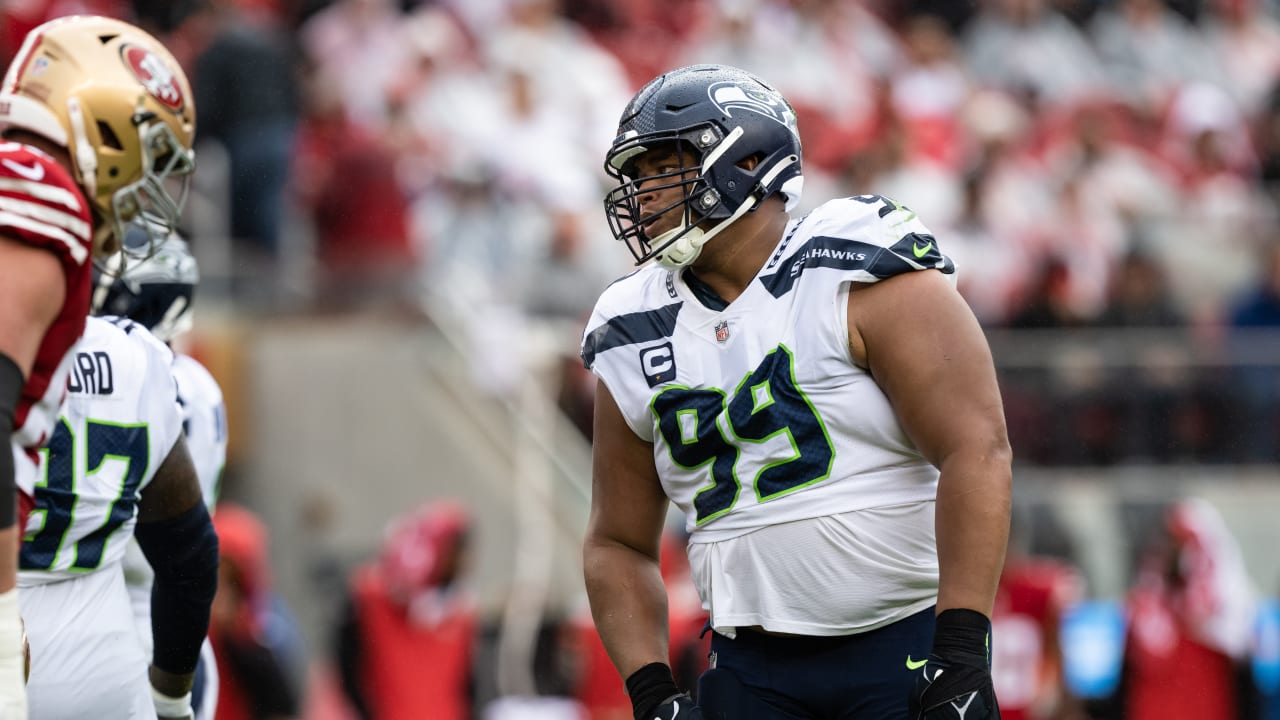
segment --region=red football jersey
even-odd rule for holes
[[[1163,720],[1167,718],[1237,718],[1234,665],[1230,656],[1199,641],[1179,618],[1170,597],[1158,590],[1138,588],[1128,598],[1129,631],[1126,640],[1126,673],[1127,688],[1123,710],[1126,720]]]
[[[51,251],[62,261],[66,283],[64,306],[43,337],[31,372],[24,387],[16,413],[12,443],[15,455],[15,475],[19,489],[29,497],[36,481],[37,461],[36,451],[43,445],[52,429],[66,392],[67,381],[74,355],[72,351],[83,331],[89,308],[92,279],[91,257],[93,230],[89,203],[69,173],[50,157],[36,148],[14,142],[0,142],[0,234]]]
[[[1060,663],[1057,633],[1063,610],[1082,595],[1082,582],[1077,572],[1068,565],[1054,560],[1037,558],[1009,562],[1000,579],[992,620],[992,650],[993,680],[1002,716],[1006,720],[1029,720],[1055,705],[1060,696]]]

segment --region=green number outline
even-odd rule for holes
[[[792,456],[762,466],[755,472],[751,485],[758,502],[767,502],[791,494],[828,479],[834,466],[835,448],[825,423],[809,397],[800,387],[796,379],[796,362],[794,353],[784,344],[769,352],[755,369],[744,374],[730,397],[720,388],[693,388],[683,385],[668,386],[652,397],[649,406],[661,436],[662,419],[655,406],[661,398],[671,392],[714,393],[720,395],[720,404],[711,423],[725,445],[734,452],[731,472],[724,482],[732,482],[734,487],[732,499],[725,507],[695,520],[696,525],[701,526],[732,511],[740,496],[742,487],[738,467],[742,456],[741,447],[743,443],[762,444],[785,432],[793,451]],[[744,390],[750,394],[753,415],[774,406],[777,402],[772,373],[763,380],[748,386],[748,381],[780,351],[787,356],[787,378],[821,432],[828,450],[828,458],[825,469],[821,474],[771,493],[763,494],[759,484],[764,473],[771,469],[797,461],[804,456],[797,443],[791,425],[785,425],[762,438],[757,439],[742,437],[734,425],[729,406]],[[687,470],[696,470],[711,464],[710,482],[694,492],[694,507],[699,496],[720,486],[722,481],[715,478],[714,463],[721,457],[715,454],[697,465],[686,465],[675,457],[675,443],[666,438],[669,458],[677,466]],[[695,430],[700,427],[697,407],[677,410],[676,429],[680,429],[679,416],[693,413]],[[681,433],[679,439],[681,446],[697,445],[703,441],[702,435],[690,441]],[[733,439],[726,436],[719,420],[722,415]],[[759,401],[755,390],[764,389],[765,399]]]
[[[150,462],[150,428],[148,423],[122,423],[85,419],[83,433],[75,432],[65,417],[59,417],[58,422],[67,435],[68,456],[66,461],[71,470],[66,492],[73,498],[68,520],[59,533],[56,546],[47,565],[33,562],[26,551],[21,554],[20,569],[26,571],[49,571],[57,567],[67,545],[67,534],[74,525],[81,498],[78,490],[79,466],[82,461],[85,478],[102,471],[108,459],[116,459],[126,463],[117,497],[109,506],[103,522],[96,528],[74,542],[75,559],[65,571],[90,573],[100,567],[109,541],[133,514],[134,507],[122,507],[121,503],[136,503],[136,498],[125,498],[126,490],[136,493],[146,475]],[[24,532],[24,547],[28,547],[43,533],[52,531],[48,526],[49,507],[40,504],[40,488],[53,492],[49,482],[49,471],[52,464],[48,445],[39,450],[41,458],[41,478],[35,487],[36,506],[29,515],[41,517],[40,527]],[[94,433],[94,428],[111,428],[117,430],[142,430],[146,433],[144,445],[121,443],[124,448],[107,443],[93,468],[89,468],[92,445],[103,438],[102,432]],[[89,558],[82,559],[82,550],[100,540],[102,546],[96,549],[96,561],[89,565]],[[121,454],[121,450],[133,451],[133,455]],[[82,436],[84,441],[83,449],[79,441]]]
[[[769,494],[762,494],[758,483],[766,471],[799,460],[803,456],[790,425],[784,426],[760,439],[741,437],[727,408],[731,400],[725,402],[724,415],[735,440],[760,445],[785,432],[793,452],[792,456],[760,467],[752,480],[752,487],[759,502],[767,502],[806,488],[829,478],[834,465],[835,448],[824,421],[805,392],[800,388],[796,378],[795,355],[784,343],[765,355],[757,369],[767,363],[771,357],[780,351],[788,357],[789,381],[806,406],[822,433],[830,452],[825,472],[811,480],[785,488]],[[771,374],[767,379],[750,387],[753,408],[751,414],[755,414],[772,406],[776,403]],[[756,404],[755,388],[764,385],[769,399],[763,404]],[[756,371],[752,371],[745,376],[734,391],[734,398],[743,391],[745,385]]]

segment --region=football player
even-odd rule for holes
[[[1084,716],[1080,699],[1073,697],[1065,678],[1061,628],[1065,614],[1084,597],[1085,581],[1077,567],[1063,559],[1031,553],[1029,530],[1026,525],[1015,521],[994,604],[993,629],[1000,642],[993,646],[993,683],[1000,699],[1003,720],[1041,720],[1049,718],[1072,718]]]
[[[20,558],[20,599],[33,657],[28,689],[32,717],[96,719],[109,707],[114,717],[192,718],[190,690],[217,582],[217,540],[183,434],[182,416],[171,368],[172,353],[143,327],[127,319],[90,317],[75,356],[67,402],[42,455],[42,476],[36,487],[35,502]],[[148,654],[139,638],[121,564],[134,535],[155,573],[150,622],[155,648]]]
[[[214,512],[227,451],[226,415],[221,388],[210,372],[196,358],[173,349],[174,340],[190,330],[193,323],[192,304],[199,276],[197,263],[185,240],[173,233],[148,259],[127,265],[121,273],[96,273],[93,303],[96,314],[127,317],[147,327],[155,337],[174,351],[172,369],[182,414],[183,433],[196,470],[207,510]],[[130,542],[124,561],[125,578],[144,649],[150,657],[152,645],[151,600],[154,573],[137,542]],[[193,699],[196,720],[212,720],[217,701],[218,677],[211,647],[207,639],[202,648]],[[146,231],[135,224],[126,230],[125,246],[135,246],[146,241]]]
[[[593,494],[584,552],[585,579],[594,621],[630,695],[636,718],[824,718],[988,720],[999,716],[990,673],[990,618],[1010,521],[1011,455],[993,363],[981,328],[955,287],[953,264],[915,213],[890,199],[871,195],[830,200],[801,218],[789,217],[801,190],[801,146],[793,107],[773,88],[747,71],[705,64],[673,70],[647,83],[625,108],[604,168],[618,183],[605,200],[610,227],[643,267],[604,290],[585,331],[582,360],[598,377],[593,430]],[[691,571],[712,626],[711,667],[699,681],[698,708],[677,685],[668,666],[666,593],[659,572],[659,543],[668,500],[686,513]]]
[[[129,24],[101,17],[77,16],[51,21],[29,32],[0,84],[0,434],[11,437],[12,452],[0,456],[0,718],[26,717],[21,632],[15,586],[20,535],[37,481],[38,450],[54,434],[74,355],[71,350],[82,333],[89,307],[91,257],[115,251],[125,222],[142,215],[158,227],[171,227],[178,219],[184,187],[195,162],[191,148],[195,118],[188,81],[175,60],[152,36]]]

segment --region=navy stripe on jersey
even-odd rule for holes
[[[854,240],[825,236],[816,236],[810,239],[791,256],[783,261],[775,273],[761,276],[760,280],[774,297],[781,297],[791,290],[802,273],[808,268],[825,267],[847,271],[862,270],[879,279],[934,266],[945,273],[954,272],[954,265],[938,251],[932,236],[913,234],[906,236],[891,248]],[[921,249],[919,262],[913,262],[902,255],[913,256]],[[903,247],[908,248],[900,255]],[[919,245],[913,244],[913,237]]]
[[[936,240],[932,235],[919,233],[908,233],[889,249],[903,258],[914,258],[914,262],[927,268],[935,268],[946,274],[952,274],[955,270],[954,263],[939,251]]]
[[[677,302],[657,309],[621,315],[610,319],[590,333],[584,341],[581,355],[585,368],[591,369],[598,354],[610,349],[667,338],[674,333],[677,318],[683,303]]]

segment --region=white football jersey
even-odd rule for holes
[[[832,200],[789,224],[774,254],[743,294],[721,310],[704,301],[682,275],[654,263],[616,282],[603,293],[585,331],[583,362],[606,384],[633,432],[652,444],[664,492],[686,514],[695,581],[717,628],[751,623],[794,633],[831,634],[883,624],[903,607],[877,609],[871,617],[852,617],[834,627],[820,627],[822,612],[802,617],[770,616],[767,607],[792,604],[778,601],[778,585],[793,586],[803,578],[781,581],[782,568],[760,567],[743,586],[722,585],[716,557],[731,555],[728,545],[716,553],[697,552],[700,543],[726,543],[771,526],[840,516],[842,523],[856,522],[858,510],[877,533],[921,538],[921,548],[910,547],[911,562],[923,561],[922,577],[905,578],[913,589],[897,598],[917,610],[931,602],[937,586],[931,509],[939,473],[908,440],[883,392],[868,373],[851,362],[846,311],[851,283],[871,283],[903,273],[934,268],[953,276],[954,264],[939,251],[936,240],[910,210],[878,195]],[[905,564],[888,550],[850,540],[836,551],[842,557],[819,559],[829,567],[882,568],[888,583]],[[810,522],[792,532],[792,547],[827,548],[834,531]],[[814,565],[814,585],[799,588],[802,597],[832,583],[820,564]],[[921,507],[922,511],[885,515],[882,508]]]
[[[789,225],[775,253],[746,291],[723,311],[704,306],[680,274],[654,264],[614,283],[600,298],[585,333],[583,362],[605,382],[634,433],[652,443],[666,494],[686,513],[695,540],[732,537],[771,524],[934,498],[938,473],[908,441],[882,391],[867,372],[851,362],[846,315],[847,289],[850,282],[871,283],[900,273],[935,268],[951,274],[955,268],[913,213],[875,195],[830,201]]]
[[[40,472],[34,495],[36,505],[28,521],[20,558],[19,585],[33,585],[75,577],[113,565],[121,560],[133,532],[140,493],[150,482],[181,434],[181,416],[171,369],[172,353],[142,326],[122,318],[90,318],[76,352],[65,405],[45,448],[40,451]]]
[[[178,401],[182,408],[184,433],[200,482],[205,503],[211,512],[216,503],[226,459],[228,439],[225,408],[221,388],[208,370],[193,357],[179,353],[174,356],[172,371],[178,387]]]

